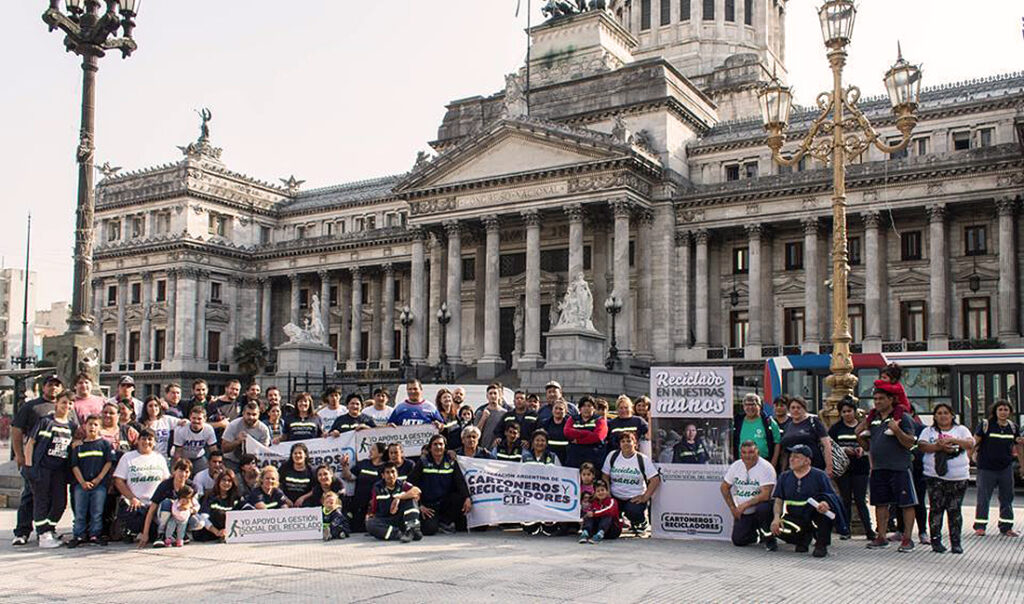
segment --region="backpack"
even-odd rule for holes
[[[850,460],[848,456],[836,440],[830,438],[833,475],[833,478],[837,478],[845,474],[848,469],[850,464]],[[820,422],[820,419],[816,416],[811,416],[811,422]]]
[[[636,453],[639,469],[641,473],[641,477],[644,479],[645,485],[650,483],[646,476],[646,471],[644,457],[638,450]],[[617,459],[619,458],[621,451],[614,451],[609,462],[609,468],[612,469]],[[658,474],[660,474],[659,470]]]

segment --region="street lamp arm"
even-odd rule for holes
[[[122,58],[127,58],[131,53],[137,49],[137,44],[132,38],[119,37],[108,40],[102,43],[101,47],[105,50],[120,50],[122,54]]]
[[[824,92],[818,95],[816,103],[820,111],[818,117],[813,120],[806,134],[794,152],[787,157],[782,154],[782,145],[786,141],[780,124],[772,124],[765,127],[769,132],[766,144],[773,150],[772,159],[781,166],[794,167],[808,154],[822,161],[826,161],[830,157],[832,144],[830,140],[824,139],[815,144],[815,140],[832,130],[831,115],[834,107],[831,93]]]
[[[844,108],[856,119],[856,125],[863,133],[865,139],[861,139],[854,134],[847,138],[847,147],[851,147],[851,138],[857,139],[854,145],[862,152],[872,145],[884,153],[890,154],[904,150],[909,145],[914,124],[910,124],[908,128],[903,120],[904,116],[898,117],[898,127],[901,131],[901,139],[894,144],[887,144],[868,119],[856,105],[856,97],[844,102]],[[852,157],[860,153],[851,153]],[[917,120],[912,120],[915,124]]]
[[[59,28],[69,36],[75,39],[80,39],[82,35],[82,29],[79,24],[73,21],[59,10],[51,8],[45,11],[42,17],[43,21],[47,24],[51,32]]]

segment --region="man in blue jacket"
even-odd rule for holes
[[[834,524],[845,525],[841,506],[837,505],[838,498],[826,473],[811,466],[812,451],[807,445],[799,444],[788,449],[790,469],[779,476],[773,493],[774,503],[774,519],[771,524],[771,532],[782,540],[795,545],[798,553],[807,552],[813,539],[815,545],[812,556],[819,558],[827,556],[827,549]]]

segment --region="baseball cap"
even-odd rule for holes
[[[562,389],[562,388],[559,382],[554,380],[550,380],[545,386],[545,390],[551,388],[556,388],[560,390]]]
[[[53,383],[57,383],[63,385],[62,379],[56,374],[48,375],[44,381],[44,384]]]
[[[787,449],[789,453],[794,453],[802,455],[808,458],[812,458],[812,452],[810,447],[804,444],[797,444]]]
[[[134,386],[135,384],[134,380],[130,375],[125,375],[120,378],[118,385],[130,385]]]

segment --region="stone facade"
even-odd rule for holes
[[[436,364],[442,352],[437,313],[444,302],[451,314],[443,348],[462,379],[499,377],[512,384],[531,371],[544,371],[546,339],[568,282],[582,272],[594,295],[596,328],[607,337],[610,325],[602,303],[613,292],[624,304],[615,326],[620,378],[600,387],[609,392],[638,384],[650,363],[735,362],[744,374],[757,377],[762,358],[788,352],[830,349],[829,254],[831,171],[810,161],[789,172],[773,165],[756,110],[756,86],[772,70],[784,75],[784,1],[737,1],[732,23],[722,11],[711,24],[673,14],[663,26],[655,3],[651,28],[637,11],[649,3],[636,1],[543,23],[532,30],[535,45],[527,116],[519,93],[526,71],[509,76],[507,91],[451,102],[432,146],[436,155],[420,157],[408,173],[306,191],[292,178],[277,186],[230,171],[209,143],[188,145],[180,162],[105,178],[98,184],[94,293],[96,327],[104,341],[104,379],[129,371],[146,385],[203,375],[221,381],[234,370],[230,350],[240,339],[258,337],[273,349],[284,342],[283,324],[301,322],[314,292],[321,298],[340,380],[395,370],[407,342],[411,362],[423,371]],[[1016,74],[925,89],[914,139],[905,158],[869,152],[849,169],[848,196],[853,251],[850,296],[855,346],[865,351],[966,346],[997,338],[1002,345],[1020,344],[1022,319],[1018,204],[1024,185],[1021,133],[1024,122],[1024,75]],[[885,99],[865,99],[860,105],[886,138],[898,136]],[[791,128],[794,140],[807,127],[813,112],[795,110]],[[414,319],[405,339],[398,315],[407,305]],[[755,10],[748,26],[743,10]]]

